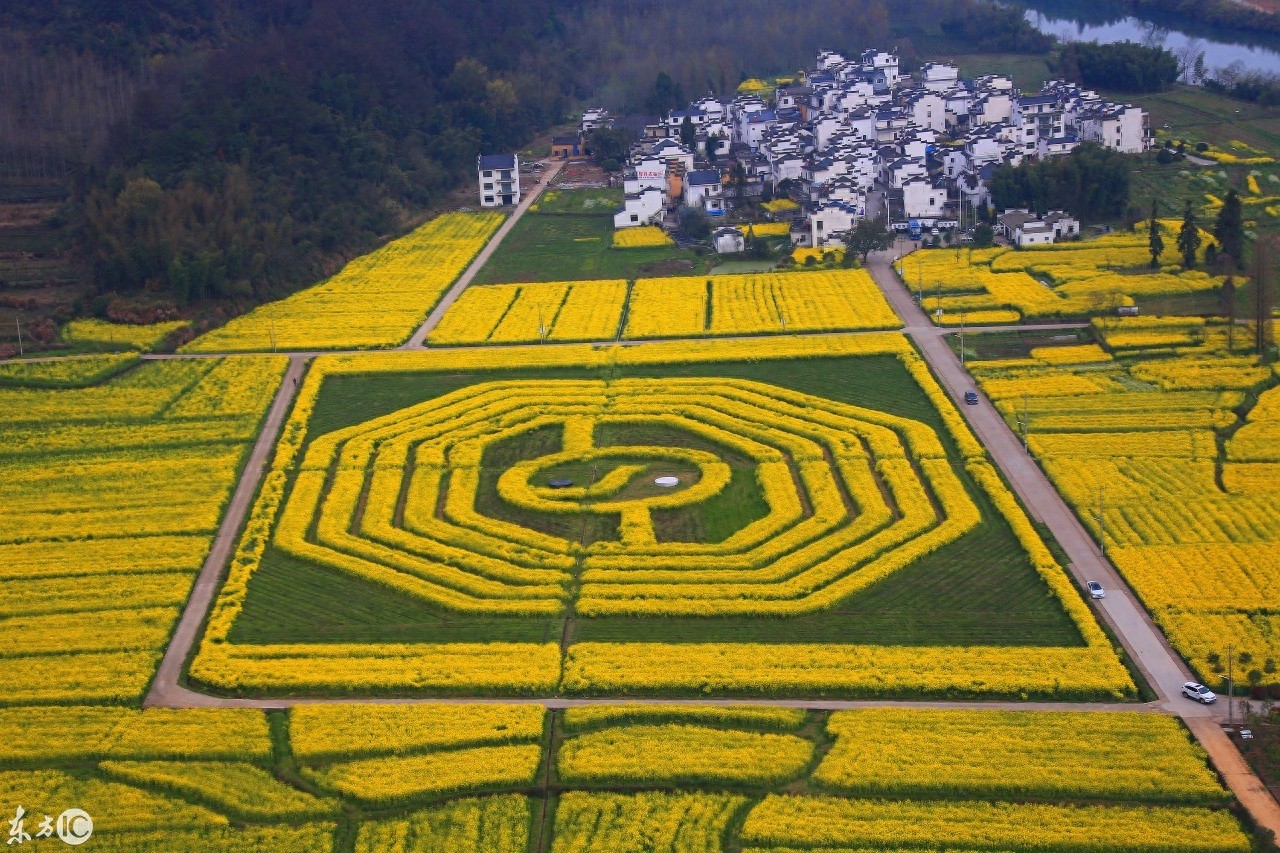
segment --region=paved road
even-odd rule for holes
[[[469,285],[507,235],[568,161],[558,160],[545,170],[537,184],[523,197],[521,202],[431,312],[423,323],[400,349],[417,349],[423,347],[427,336],[438,324],[446,312]]]
[[[217,706],[217,700],[189,690],[179,685],[179,678],[219,587],[223,570],[227,565],[289,408],[295,396],[307,363],[305,356],[290,356],[290,363],[227,508],[208,556],[197,578],[191,594],[144,702],[144,706],[183,707]]]

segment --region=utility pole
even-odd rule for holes
[[[21,329],[20,318],[15,318],[15,321],[17,329],[17,333],[19,352],[20,357],[24,355]]]
[[[960,319],[960,359],[962,367],[965,365],[965,360],[964,337],[965,330],[964,326],[965,322],[965,314],[962,310],[959,315]]]
[[[1018,422],[1023,442],[1024,452],[1029,452],[1028,439],[1028,423],[1029,417],[1027,401],[1027,394],[1022,394],[1022,415]]]
[[[1234,700],[1233,656],[1233,646],[1229,643],[1227,647],[1228,655],[1228,701],[1229,725],[1234,726]]]
[[[1102,555],[1107,557],[1107,550],[1104,511],[1105,491],[1105,487],[1100,485],[1098,491],[1097,512],[1095,518],[1097,522],[1099,530],[1099,542]]]

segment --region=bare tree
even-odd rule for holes
[[[1203,67],[1204,52],[1201,46],[1200,38],[1192,37],[1173,52],[1178,62],[1178,74],[1183,83],[1190,83],[1192,79],[1192,74],[1197,65],[1197,59]]]

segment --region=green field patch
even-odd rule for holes
[[[982,514],[983,524],[826,611],[788,618],[689,617],[672,618],[572,617],[572,641],[851,643],[912,645],[1070,646],[1081,644],[1081,635],[1031,564],[1005,521],[966,474],[936,409],[898,360],[890,355],[823,359],[618,368],[614,378],[715,375],[764,382],[921,421],[935,430],[955,462],[956,473]],[[231,639],[242,643],[546,641],[560,637],[564,618],[458,617],[374,584],[270,550],[250,584],[248,598]],[[605,423],[593,435],[598,446],[666,445],[714,452],[733,468],[729,485],[707,503],[652,513],[659,541],[718,543],[768,512],[749,459],[707,438],[656,424]],[[559,370],[330,376],[322,386],[311,422],[310,437],[485,381],[519,378],[599,378],[593,370]],[[483,514],[581,543],[617,539],[616,517],[585,514],[558,517],[513,507],[497,495],[496,480],[510,465],[561,451],[560,429],[548,426],[490,444],[485,452],[475,506]],[[568,463],[544,474],[564,475],[583,486],[593,476],[587,463]],[[656,472],[648,470],[642,482],[649,483]]]
[[[691,252],[672,246],[637,248],[622,252],[612,250],[613,213],[621,204],[620,194],[615,191],[593,189],[549,190],[551,198],[539,199],[537,211],[532,210],[519,220],[474,280],[479,284],[606,279],[632,279],[664,275],[690,274],[706,265]]]

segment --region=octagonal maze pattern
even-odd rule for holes
[[[295,556],[389,586],[448,611],[493,615],[557,614],[571,602],[581,615],[793,615],[822,610],[971,530],[981,518],[932,429],[919,422],[753,381],[709,377],[499,381],[478,384],[321,437],[310,444],[274,533],[275,545]],[[718,542],[664,542],[655,530],[654,513],[696,506],[723,491],[733,475],[724,455],[748,460],[767,511]],[[519,512],[569,518],[606,517],[616,520],[616,537],[587,542],[552,534],[477,510],[486,450],[538,430],[558,436],[559,451],[509,464],[496,478],[497,499]],[[690,434],[711,450],[672,446],[597,444],[602,428],[620,434],[658,430]],[[567,488],[550,488],[551,475],[568,464],[593,473]],[[655,468],[687,473],[672,491],[649,487]]]

